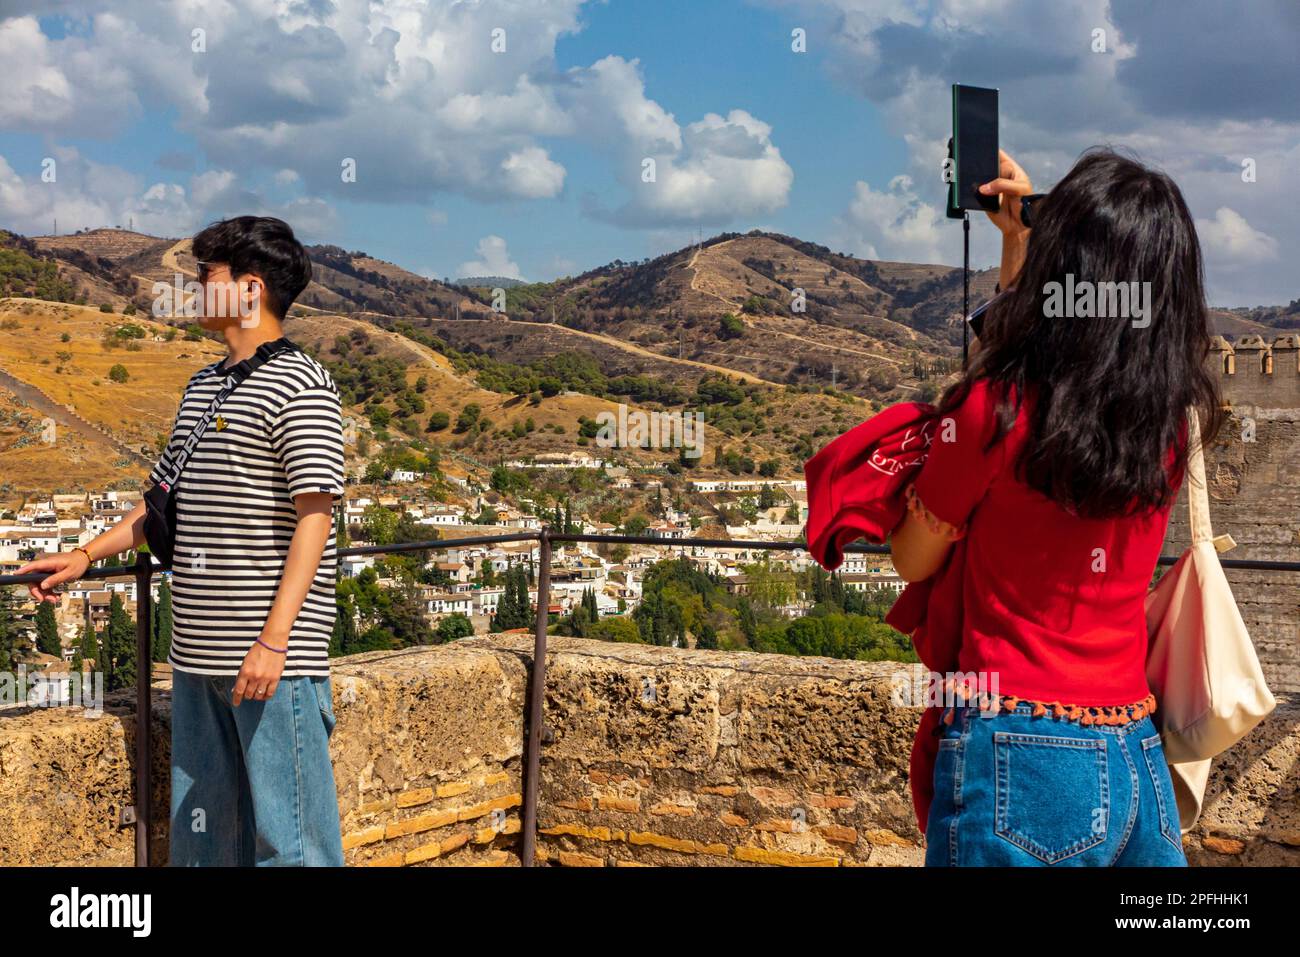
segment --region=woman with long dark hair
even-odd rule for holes
[[[1198,414],[1203,442],[1210,443],[1223,420],[1215,381],[1205,363],[1211,338],[1199,245],[1191,215],[1171,178],[1107,149],[1085,154],[1052,190],[1032,206],[1031,229],[1022,222],[1020,197],[1033,192],[1028,176],[1003,152],[999,179],[980,188],[1002,200],[990,217],[1002,232],[1001,295],[986,314],[978,346],[960,380],[945,393],[928,458],[908,492],[910,508],[889,542],[898,574],[909,582],[925,579],[942,567],[955,540],[965,536],[959,670],[943,684],[954,693],[945,710],[926,835],[926,865],[1186,865],[1172,785],[1152,713],[1158,705],[1147,685],[1145,600],[1187,460],[1186,415]]]

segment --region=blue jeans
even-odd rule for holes
[[[926,866],[1186,866],[1174,793],[1159,734],[1150,716],[1121,725],[1083,725],[1076,720],[1032,715],[1033,704],[1021,703],[1012,711],[984,712],[974,705],[957,705],[952,723],[943,727],[934,773],[935,792],[926,827]]]
[[[172,716],[170,865],[175,866],[343,866],[338,800],[328,745],[335,723],[329,677],[282,678],[273,697],[261,702],[244,698],[238,707],[231,705],[235,677],[206,676],[173,669]]]

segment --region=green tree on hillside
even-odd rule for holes
[[[136,647],[136,626],[127,612],[120,593],[115,591],[111,599],[106,644],[111,666],[106,676],[106,689],[117,690],[134,686],[137,674]]]
[[[174,620],[173,601],[169,575],[162,575],[159,585],[158,599],[153,608],[153,627],[151,651],[151,659],[155,662],[166,662],[167,660],[173,635]]]
[[[0,586],[0,672],[12,672],[15,666],[15,657],[20,642],[16,603],[9,586]]]
[[[37,636],[36,648],[39,652],[57,657],[62,657],[62,648],[56,621],[53,603],[41,601],[35,617]]]

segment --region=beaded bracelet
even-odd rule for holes
[[[256,639],[257,643],[275,652],[283,654],[287,652],[287,646],[284,648],[276,648],[265,643],[260,637]]]
[[[908,484],[905,494],[909,513],[928,527],[932,533],[943,535],[948,541],[955,541],[965,536],[967,532],[968,523],[957,526],[942,520],[929,511],[916,493],[913,485]]]

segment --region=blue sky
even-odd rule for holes
[[[1300,31],[1295,5],[1250,0],[1225,24],[1212,0],[1160,3],[1065,0],[1049,5],[1024,0],[490,0],[422,4],[414,0],[232,0],[221,5],[179,5],[158,0],[9,0],[0,14],[0,66],[12,80],[0,105],[0,225],[27,233],[121,224],[162,235],[184,236],[213,218],[247,211],[282,215],[308,240],[362,250],[433,277],[490,271],[541,281],[609,262],[652,256],[722,230],[773,229],[863,257],[958,263],[960,226],[944,219],[938,165],[949,124],[949,85],[954,79],[1003,89],[1002,141],[1045,190],[1094,142],[1124,145],[1175,175],[1199,222],[1214,302],[1229,305],[1286,302],[1300,294],[1291,275],[1300,234],[1289,170],[1300,157],[1295,50]],[[976,264],[994,262],[997,236],[981,219],[972,231]],[[807,53],[790,50],[795,28],[805,31]],[[340,165],[356,160],[356,182],[342,182]],[[655,182],[640,181],[645,158],[656,161]],[[1243,159],[1257,172],[1249,183],[1240,174]]]

